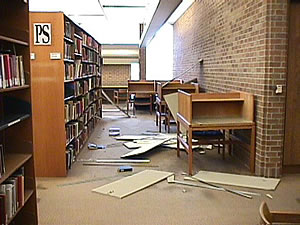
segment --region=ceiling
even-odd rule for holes
[[[100,43],[109,45],[114,44],[133,45],[139,45],[142,47],[146,47],[150,42],[160,28],[165,22],[174,23],[177,19],[195,0],[83,0],[29,0],[29,7],[30,11],[48,11],[46,12],[61,11],[65,13],[65,14],[89,33]],[[139,30],[140,24],[144,24],[144,32],[141,39]]]
[[[29,3],[30,11],[62,11],[75,22],[77,23],[93,36],[101,43],[110,44],[139,44],[139,23],[146,23],[151,20],[153,13],[157,6],[159,0],[79,0],[30,0]]]

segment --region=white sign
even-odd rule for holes
[[[61,59],[61,54],[59,53],[50,53],[50,59],[54,60],[58,60]]]
[[[34,45],[51,45],[51,24],[49,23],[35,23],[33,24],[34,34]]]
[[[31,60],[35,60],[35,53],[30,53],[30,58]]]

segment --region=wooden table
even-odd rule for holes
[[[135,95],[134,106],[134,107],[137,105],[148,105],[150,113],[152,114],[154,97],[155,93],[154,88],[154,82],[152,81],[136,81],[128,80],[128,102],[129,104],[130,97],[133,93]]]
[[[254,110],[254,98],[252,94],[240,92],[232,93],[201,93],[191,94],[181,91],[179,91],[178,101],[179,107],[177,115],[177,156],[180,156],[179,142],[183,145],[188,154],[188,163],[189,167],[188,171],[191,176],[193,171],[192,133],[195,131],[224,130],[234,130],[247,129],[251,130],[251,139],[249,148],[250,154],[250,158],[249,167],[251,172],[255,173],[255,133]],[[184,139],[181,134],[181,126],[186,130],[187,140]],[[228,141],[232,141],[230,137]]]

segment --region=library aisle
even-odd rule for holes
[[[135,167],[133,172],[118,173],[116,166],[84,166],[82,162],[75,162],[67,177],[59,178],[37,178],[39,218],[40,225],[98,225],[102,224],[109,225],[121,224],[126,225],[155,225],[214,224],[230,225],[235,224],[251,225],[259,223],[258,210],[261,201],[266,201],[271,204],[273,208],[291,210],[296,209],[300,203],[300,175],[287,175],[283,178],[275,192],[250,189],[236,188],[237,189],[261,193],[261,196],[256,196],[250,200],[224,192],[170,184],[165,180],[123,199],[119,199],[91,192],[93,189],[120,179],[124,177],[147,169],[174,172],[177,180],[183,180],[182,172],[187,172],[187,156],[182,151],[181,158],[177,158],[176,150],[159,147],[139,157],[140,158],[147,158],[151,160],[151,165],[158,165],[152,168]],[[157,131],[155,124],[155,116],[146,111],[137,110],[137,118],[128,118],[119,112],[107,112],[103,111],[104,117],[96,127],[88,142],[104,145],[116,143],[118,142],[108,135],[108,129],[112,127],[121,127],[121,134],[139,134],[148,130]],[[194,152],[194,171],[203,170],[247,174],[249,170],[234,158],[227,155],[224,161],[216,150],[212,150],[203,155]],[[86,145],[80,154],[78,159],[118,159],[122,154],[130,152],[120,144],[100,150],[88,150]],[[273,196],[272,200],[266,197],[267,192]],[[171,128],[171,132],[175,131],[174,124]],[[298,203],[294,200],[298,194]]]

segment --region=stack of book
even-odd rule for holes
[[[24,73],[23,60],[22,56],[18,56],[9,54],[0,54],[0,87],[1,89],[8,88],[16,86],[20,86],[25,85],[25,77]]]
[[[6,225],[8,221],[12,218],[19,208],[23,206],[24,204],[24,168],[22,167],[17,171],[10,177],[3,182],[0,186],[0,224],[4,224]]]

